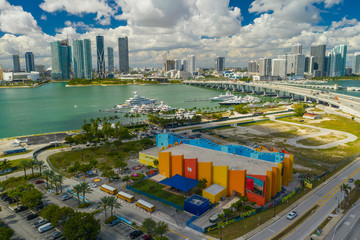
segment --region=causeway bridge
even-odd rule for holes
[[[333,107],[343,111],[344,112],[355,116],[360,117],[360,97],[356,97],[347,95],[330,92],[326,92],[319,90],[309,89],[302,87],[293,86],[281,84],[277,84],[276,82],[262,82],[264,81],[245,83],[247,82],[223,81],[197,81],[190,80],[182,82],[187,85],[220,89],[260,95],[271,96],[278,98],[288,98],[295,101],[314,102],[324,105]]]

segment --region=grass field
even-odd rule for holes
[[[163,185],[155,183],[155,182],[146,179],[146,180],[141,181],[132,185],[132,187],[155,196],[163,199],[181,206],[184,206],[184,201],[186,198],[180,195],[177,195],[164,190],[161,190],[165,187]]]
[[[297,143],[307,146],[318,146],[326,144],[330,142],[333,142],[341,140],[346,139],[346,136],[343,134],[330,133],[330,134],[318,136],[319,137],[312,137],[304,139],[298,140]]]
[[[2,154],[1,153],[0,158],[14,156],[26,154],[32,151],[33,150],[25,150],[27,151],[23,152],[11,154],[6,155]]]

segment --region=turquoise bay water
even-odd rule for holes
[[[122,104],[127,99],[133,96],[133,92],[137,91],[141,97],[155,98],[173,107],[179,108],[206,107],[211,107],[218,106],[217,103],[208,101],[188,102],[184,100],[197,99],[208,99],[217,96],[224,91],[212,89],[201,88],[178,84],[158,85],[144,85],[112,86],[104,87],[100,86],[80,87],[65,87],[65,83],[53,83],[37,88],[11,89],[0,89],[0,138],[14,136],[18,136],[68,130],[79,129],[83,123],[83,119],[87,119],[113,115],[116,113],[99,112],[99,109],[110,108],[117,104]],[[121,122],[126,122],[126,119],[122,119]],[[75,109],[74,105],[78,105]]]

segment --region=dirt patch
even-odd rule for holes
[[[332,132],[332,133],[324,135],[321,135],[316,137],[312,137],[304,139],[298,140],[297,143],[307,146],[319,146],[333,142],[345,139],[347,138],[347,136],[343,134]]]

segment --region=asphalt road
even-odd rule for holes
[[[335,240],[339,239],[346,240],[353,240],[360,239],[360,201],[358,201],[354,207],[348,211],[332,230],[325,238],[325,240]]]
[[[355,164],[350,166],[344,171],[330,182],[324,184],[324,186],[300,204],[293,209],[300,216],[309,210],[315,205],[319,205],[315,212],[305,219],[302,223],[290,231],[283,239],[292,240],[304,239],[304,238],[312,233],[327,217],[335,208],[340,200],[343,198],[343,194],[340,190],[339,186],[344,183],[347,183],[349,178],[360,178],[360,162],[356,162]],[[257,234],[248,239],[257,240],[271,239],[291,225],[292,221],[286,219],[286,215],[284,215],[275,222]]]

